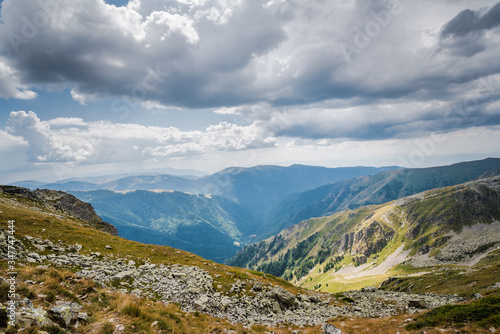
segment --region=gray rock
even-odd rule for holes
[[[475,299],[477,300],[482,298],[482,295],[478,293],[473,293],[472,295],[471,293],[471,298]]]
[[[201,297],[197,299],[194,303],[195,308],[198,310],[204,310],[207,306],[206,304],[208,303],[209,299],[206,295],[202,295]]]
[[[295,295],[280,287],[279,287],[274,290],[276,298],[284,304],[288,306],[292,306],[297,304],[297,300],[295,296]]]
[[[186,277],[186,274],[184,273],[176,272],[172,272],[171,275],[175,278],[179,279],[180,278]]]
[[[331,324],[325,324],[323,327],[323,333],[326,334],[340,334],[342,333],[340,329],[335,326]]]
[[[429,307],[421,300],[409,300],[408,303],[408,307],[420,309],[426,309]]]
[[[262,290],[262,286],[261,282],[257,281],[253,286],[253,290],[257,292],[261,291]]]
[[[116,281],[122,280],[124,279],[131,278],[137,272],[134,270],[130,270],[128,271],[124,271],[117,274],[112,277],[111,280]]]
[[[60,325],[67,328],[75,324],[78,319],[79,315],[79,310],[83,307],[78,304],[73,302],[56,301],[56,306],[49,310],[49,316],[51,320]]]
[[[39,326],[50,326],[54,324],[47,316],[47,311],[40,308],[27,308],[23,307],[18,311],[16,319],[16,323],[20,324],[22,326],[30,326],[34,325]]]
[[[82,312],[79,312],[77,316],[77,319],[82,322],[87,322],[89,318],[89,317],[86,313]]]
[[[40,261],[40,255],[37,253],[33,252],[26,255],[30,258],[36,259],[34,260]]]

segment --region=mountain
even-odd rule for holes
[[[167,245],[196,253],[206,258],[221,262],[227,258],[229,254],[234,254],[247,236],[257,233],[257,220],[255,215],[235,201],[217,196],[189,194],[175,191],[147,191],[139,190],[121,193],[107,190],[76,192],[70,192],[80,199],[93,205],[101,217],[117,227],[119,235],[130,240],[161,245]]]
[[[330,183],[363,175],[372,175],[380,172],[400,168],[398,167],[352,167],[330,168],[300,165],[293,165],[288,167],[274,166],[259,166],[247,168],[234,167],[228,168],[208,176],[184,176],[165,174],[143,175],[131,175],[110,179],[110,177],[74,178],[51,183],[39,183],[35,181],[23,181],[14,183],[14,185],[26,184],[41,188],[69,191],[104,190],[124,191],[139,190],[173,190],[198,194],[218,195],[237,200],[261,211],[264,205],[264,209],[281,200],[292,193],[306,191]]]
[[[154,175],[130,176],[97,184],[74,180],[47,185],[58,190],[69,188],[83,189],[87,191],[69,191],[81,200],[92,203],[100,216],[117,227],[120,236],[137,241],[175,247],[190,251],[210,259],[221,262],[235,254],[241,246],[255,241],[255,236],[260,234],[263,221],[263,212],[269,207],[294,191],[300,191],[310,189],[319,185],[367,173],[372,174],[389,169],[394,167],[374,168],[370,167],[328,168],[298,165],[288,167],[270,166],[261,166],[250,168],[229,168],[209,176],[189,179],[170,175]]]
[[[188,178],[171,175],[144,175],[128,176],[113,180],[103,177],[99,183],[86,182],[84,178],[48,185],[56,189],[77,188],[87,192],[75,191],[71,192],[80,199],[92,203],[101,217],[118,228],[120,235],[140,242],[168,245],[194,252],[207,258],[221,262],[235,254],[241,246],[264,239],[301,220],[327,215],[346,208],[355,208],[370,204],[378,204],[435,187],[457,184],[476,178],[500,165],[500,159],[487,159],[482,161],[464,163],[441,167],[420,169],[394,169],[390,167],[376,168],[366,167],[331,168],[297,165],[287,167],[273,166],[260,166],[248,168],[231,167],[209,176]],[[151,190],[135,192],[136,189]],[[193,194],[211,194],[206,196]]]
[[[215,263],[192,254],[166,246],[148,245],[124,239],[102,231],[84,221],[53,206],[73,197],[48,190],[34,194],[24,189],[7,188],[7,192],[0,192],[0,274],[0,280],[0,332],[11,333],[187,333],[245,333],[252,334],[268,332],[279,334],[298,332],[305,334],[362,331],[398,332],[415,317],[421,327],[421,310],[434,309],[429,315],[451,309],[461,311],[465,306],[455,304],[464,302],[473,291],[489,296],[466,306],[468,311],[477,313],[473,321],[448,321],[442,325],[433,325],[431,331],[441,332],[455,323],[463,331],[486,334],[495,323],[489,318],[490,312],[479,312],[485,307],[494,312],[500,289],[483,281],[476,285],[463,284],[447,274],[451,271],[440,271],[440,278],[432,288],[427,288],[426,292],[434,292],[444,286],[459,286],[462,295],[417,294],[370,288],[338,294],[314,292],[293,285],[274,276]],[[498,268],[498,254],[488,254],[491,269]],[[476,267],[467,275],[474,280]],[[490,274],[489,281],[495,280],[499,275]],[[404,332],[415,333],[422,332],[419,326],[417,331],[409,330]],[[16,317],[7,317],[13,308]],[[8,325],[11,320],[16,327]]]
[[[32,191],[27,188],[18,187],[14,186],[0,185],[0,194],[6,197],[17,199],[27,200],[31,202],[32,206],[36,205],[39,209],[46,209],[78,219],[100,230],[114,235],[118,235],[116,228],[112,225],[103,221],[96,213],[94,209],[90,204],[81,201],[72,195],[59,191],[44,189],[39,189]]]
[[[368,205],[383,203],[431,189],[459,184],[476,179],[484,175],[490,175],[500,168],[500,159],[489,158],[480,161],[464,162],[446,166],[415,169],[398,169],[380,173],[372,176],[363,176],[330,184],[308,191],[291,195],[267,211],[264,219],[266,223],[262,228],[260,237],[268,237],[292,225],[309,218],[325,216],[341,210],[353,209]]]
[[[468,276],[472,280],[485,280],[484,276],[492,275],[498,277],[498,266],[481,260],[500,258],[500,178],[497,176],[448,187],[431,190],[379,205],[370,205],[352,210],[348,209],[329,216],[305,220],[282,231],[272,238],[247,246],[226,264],[259,270],[283,277],[304,287],[334,292],[381,283],[391,274],[414,275],[423,282],[433,282],[427,277],[437,277],[444,267],[455,266],[448,271],[455,273],[460,280]],[[457,291],[463,288],[453,286]],[[397,280],[392,278],[387,284]],[[430,171],[425,171],[428,176]]]
[[[214,194],[235,199],[253,209],[263,211],[293,193],[306,191],[327,184],[364,175],[372,175],[380,172],[400,168],[398,167],[353,167],[331,168],[301,165],[293,165],[288,167],[272,166],[259,166],[248,168],[232,167],[201,179],[201,193]]]

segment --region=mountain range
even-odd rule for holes
[[[242,244],[247,244],[255,240],[255,236],[259,234],[265,211],[294,192],[309,190],[321,185],[367,174],[371,175],[398,167],[360,167],[330,168],[299,165],[293,165],[288,167],[272,166],[259,166],[251,168],[228,168],[212,175],[199,177],[185,177],[173,175],[145,175],[127,176],[112,180],[104,178],[98,182],[79,179],[69,180],[37,186],[57,190],[64,190],[93,205],[100,216],[117,227],[120,235],[136,241],[165,245],[181,248],[220,262],[235,254]],[[20,182],[15,184],[24,185],[30,182]]]
[[[78,198],[92,204],[103,219],[117,227],[119,235],[140,242],[172,246],[187,250],[221,263],[235,254],[243,246],[268,238],[291,226],[309,218],[325,216],[346,209],[353,209],[372,204],[379,204],[438,187],[458,184],[475,179],[487,173],[494,174],[500,165],[500,159],[491,159],[456,164],[448,166],[417,169],[403,169],[395,167],[374,168],[370,167],[331,168],[296,165],[287,167],[273,166],[260,166],[249,168],[232,167],[211,175],[198,177],[185,177],[174,175],[145,175],[127,176],[116,179],[104,178],[100,180],[71,180],[40,186],[67,190]]]

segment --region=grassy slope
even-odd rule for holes
[[[383,249],[368,258],[368,262],[379,264],[403,245],[413,256],[421,246],[428,245],[434,248],[434,254],[439,248],[441,238],[450,231],[460,232],[462,227],[478,223],[490,223],[493,219],[500,220],[500,203],[498,189],[499,178],[493,178],[496,191],[492,190],[482,181],[475,182],[472,190],[469,184],[437,189],[404,199],[376,206],[369,206],[354,210],[343,211],[327,217],[315,218],[304,221],[281,232],[279,236],[285,240],[286,246],[271,246],[274,237],[257,244],[255,254],[238,254],[243,257],[247,255],[251,257],[251,268],[264,268],[263,264],[280,261],[288,251],[294,251],[299,243],[310,240],[314,243],[308,252],[290,264],[282,277],[286,277],[295,283],[307,288],[331,292],[338,292],[379,284],[389,277],[396,275],[419,275],[430,272],[418,277],[408,277],[404,280],[416,291],[452,292],[457,290],[446,283],[453,279],[457,284],[474,282],[479,285],[460,285],[459,291],[465,294],[477,288],[494,284],[500,275],[499,265],[500,259],[498,250],[491,254],[492,258],[484,259],[473,267],[451,266],[446,275],[442,275],[442,266],[416,269],[402,264],[384,273],[357,278],[346,278],[342,275],[335,274],[334,268],[325,273],[325,267],[329,261],[339,256],[338,247],[344,234],[361,230],[376,221],[385,229],[394,231],[394,235]],[[305,277],[297,277],[296,270],[305,264],[309,260],[314,261],[314,266]],[[351,266],[356,261],[347,252],[341,261],[334,264],[335,268]],[[319,260],[322,249],[330,255],[322,260]]]

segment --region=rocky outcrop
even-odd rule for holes
[[[395,233],[395,231],[391,229],[384,228],[381,224],[374,220],[370,225],[365,228],[361,229],[354,233],[351,249],[351,253],[354,255],[363,255],[367,258],[371,255],[376,253],[380,251],[384,248]]]
[[[88,315],[80,311],[82,307],[78,304],[73,302],[57,301],[55,306],[51,308],[48,312],[50,318],[56,323],[62,327],[66,327],[67,328],[75,325],[79,322],[86,322],[88,319]]]
[[[41,204],[45,207],[79,219],[104,232],[117,236],[117,229],[112,225],[103,221],[95,212],[94,208],[89,204],[81,201],[74,196],[61,191],[50,190],[46,189],[39,189],[32,191],[30,189],[21,187],[0,185],[0,194],[4,193],[18,198],[22,198],[37,202]]]

